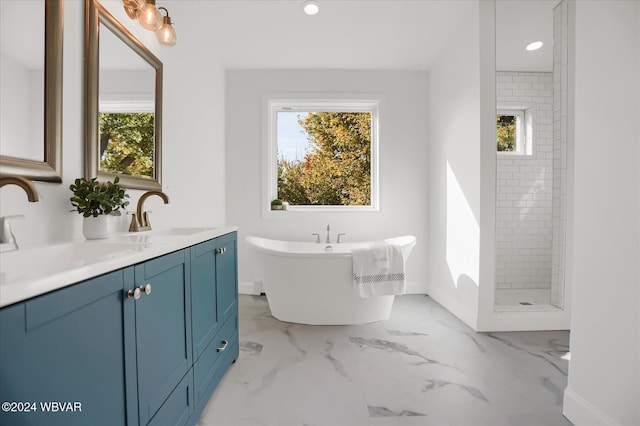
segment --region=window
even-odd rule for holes
[[[105,172],[120,173],[139,177],[154,178],[154,131],[155,121],[154,106],[153,101],[126,99],[126,95],[122,95],[116,100],[100,100],[99,111],[99,129],[100,153],[99,170]]]
[[[528,155],[532,155],[532,115],[529,109],[498,109],[496,117],[496,126],[497,148],[498,153],[503,154]]]
[[[278,199],[288,203],[291,210],[335,209],[340,210],[378,210],[377,153],[378,101],[303,101],[270,100],[269,105],[269,123],[268,168],[270,172],[268,187],[269,200]]]

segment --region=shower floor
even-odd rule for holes
[[[495,302],[495,311],[552,311],[560,309],[550,304],[550,289],[500,289],[496,291]]]

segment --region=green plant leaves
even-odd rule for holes
[[[114,182],[98,182],[96,178],[89,179],[81,178],[76,179],[68,188],[74,193],[70,200],[74,209],[70,211],[76,211],[84,217],[96,217],[100,215],[120,215],[120,209],[125,207],[130,203],[126,199],[130,197],[119,185],[119,178],[115,177]]]

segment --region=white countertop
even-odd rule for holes
[[[236,231],[236,226],[213,228],[174,228],[132,233],[115,233],[109,239],[95,240],[78,240],[38,247],[23,248],[19,250],[0,253],[0,308],[9,305],[68,286],[99,275],[129,266]]]

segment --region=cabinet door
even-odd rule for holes
[[[226,321],[232,316],[237,306],[237,271],[236,248],[236,233],[234,232],[199,244],[191,248],[191,277],[193,341],[194,360],[198,359]]]
[[[191,247],[191,277],[193,348],[194,360],[198,359],[220,328],[216,305],[216,251],[218,247],[215,239]]]
[[[145,426],[158,410],[187,373],[192,364],[190,301],[189,271],[186,261],[187,250],[182,250],[146,262],[135,266],[135,286],[144,288],[150,285],[151,293],[142,295],[135,303],[135,318],[138,384],[139,414],[140,424]]]
[[[215,240],[221,252],[216,257],[216,272],[217,294],[217,306],[218,318],[221,324],[225,323],[233,314],[237,307],[238,288],[237,287],[237,256],[236,249],[237,233],[234,232],[218,238]]]
[[[126,285],[133,285],[133,267],[101,276],[0,310],[0,402],[16,402],[16,411],[24,411],[25,405],[18,407],[17,403],[28,403],[31,412],[0,412],[0,425],[137,425],[137,396],[126,391],[131,382],[135,387],[135,354],[133,348],[135,336],[125,325],[133,316],[133,304],[124,302]]]
[[[182,426],[187,425],[194,408],[193,385],[192,383],[193,379],[192,370],[187,374],[173,391],[152,419],[148,426]]]

